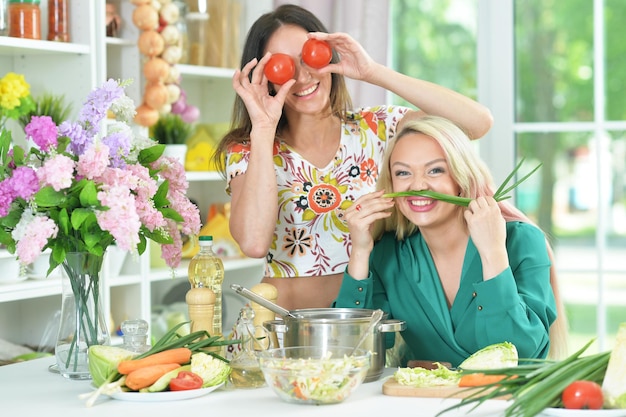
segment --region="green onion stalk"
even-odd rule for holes
[[[579,350],[561,361],[538,359],[528,359],[520,360],[520,366],[496,369],[464,369],[462,373],[481,373],[489,375],[504,375],[505,378],[495,383],[484,385],[478,388],[469,388],[468,391],[475,390],[458,403],[439,412],[437,416],[464,406],[473,405],[472,410],[489,399],[508,398],[511,402],[504,412],[504,417],[534,417],[546,408],[552,407],[563,408],[561,396],[566,387],[577,380],[587,380],[602,384],[610,356],[610,351],[582,356],[587,348],[594,342],[593,338]]]
[[[450,195],[427,190],[410,190],[407,191],[387,193],[382,196],[385,197],[393,198],[398,197],[406,197],[417,196],[426,197],[461,206],[467,207],[473,199],[471,198]],[[541,167],[541,164],[537,165],[534,169],[525,175],[510,186],[508,184],[522,166],[524,160],[522,159],[507,177],[496,191],[493,197],[498,202],[511,198],[507,194],[532,175]]]

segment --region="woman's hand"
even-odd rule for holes
[[[374,70],[377,64],[367,53],[361,45],[349,35],[344,33],[335,33],[311,32],[308,37],[323,40],[329,43],[333,49],[340,57],[339,63],[332,63],[317,70],[320,73],[337,73],[353,79],[367,81]]]
[[[275,132],[282,113],[284,103],[287,95],[292,85],[296,82],[293,78],[281,86],[280,85],[275,95],[270,95],[268,81],[263,72],[265,66],[272,54],[268,53],[258,62],[256,58],[249,62],[240,70],[236,70],[232,82],[233,88],[243,101],[249,114],[254,129],[270,129]]]
[[[506,247],[506,222],[501,213],[499,206],[493,197],[480,197],[471,201],[464,213],[465,218],[471,238],[479,253],[483,264],[483,273],[484,279],[492,278],[499,274],[509,265]]]
[[[369,257],[374,245],[372,234],[372,227],[375,221],[389,217],[392,213],[388,210],[393,207],[395,201],[391,198],[386,198],[382,197],[385,191],[381,190],[363,196],[356,200],[353,205],[346,210],[345,217],[350,233],[352,245],[350,257],[348,265],[348,272],[354,279],[361,280],[367,278],[369,273]]]
[[[377,220],[388,218],[392,213],[388,210],[393,207],[395,201],[391,198],[386,198],[382,197],[385,191],[381,190],[363,196],[356,200],[346,211],[345,217],[350,233],[352,244],[352,250],[365,250],[369,251],[373,248],[372,227]]]

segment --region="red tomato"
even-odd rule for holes
[[[171,391],[178,391],[196,389],[202,388],[203,380],[199,375],[189,371],[180,371],[177,376],[170,381],[169,386]]]
[[[562,392],[562,400],[563,404],[566,409],[602,409],[604,400],[602,389],[600,385],[592,381],[579,380],[572,383]]]
[[[271,83],[281,85],[293,78],[295,74],[295,64],[293,60],[289,55],[277,53],[271,56],[264,68],[264,74]]]
[[[319,69],[329,64],[332,57],[332,51],[330,46],[327,42],[311,38],[304,43],[302,51],[302,58],[305,64],[312,68]]]

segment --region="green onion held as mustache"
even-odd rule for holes
[[[393,198],[398,197],[403,197],[418,196],[430,198],[457,205],[467,207],[473,199],[471,198],[455,196],[428,190],[411,190],[409,191],[395,192],[383,194],[383,197]],[[497,202],[511,198],[507,194],[528,178],[538,170],[542,164],[537,165],[534,169],[510,186],[507,186],[508,184],[523,164],[524,160],[523,158],[507,177],[496,191],[493,197]]]

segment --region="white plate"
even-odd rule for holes
[[[200,397],[208,394],[224,385],[224,382],[222,384],[205,388],[191,390],[173,391],[158,392],[154,393],[130,392],[120,392],[111,394],[111,397],[118,400],[129,401],[146,402],[175,401]]]
[[[559,408],[546,408],[541,413],[547,416],[562,417],[626,417],[626,409],[612,409],[590,410],[578,410]]]

